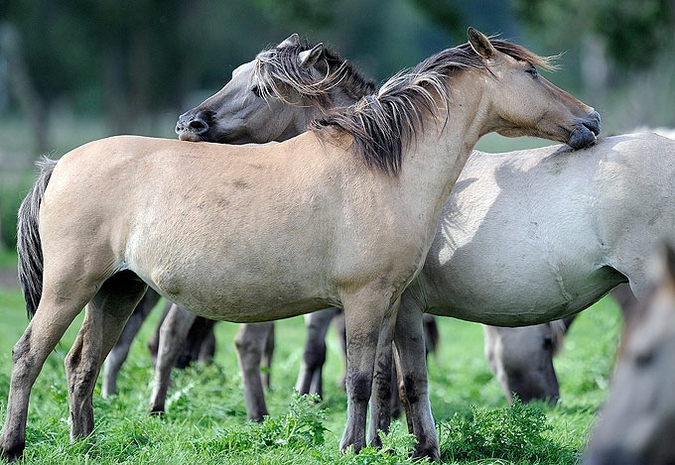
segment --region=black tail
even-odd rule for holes
[[[39,228],[39,211],[45,191],[57,162],[45,157],[36,164],[42,170],[35,184],[23,201],[18,212],[17,246],[18,256],[18,277],[23,291],[29,319],[34,316],[42,294],[43,276],[43,258]]]
[[[436,319],[432,315],[424,314],[423,319],[423,323],[425,339],[426,350],[426,354],[435,354],[437,353],[440,340],[440,335]]]

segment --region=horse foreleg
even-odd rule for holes
[[[389,296],[382,296],[381,287],[379,296],[373,289],[363,288],[357,293],[343,297],[342,301],[344,306],[347,341],[347,372],[346,385],[348,401],[347,412],[347,423],[341,440],[340,447],[343,451],[352,445],[355,452],[359,452],[365,445],[365,430],[368,404],[371,394],[376,356],[380,352],[379,343],[384,343],[385,337],[381,337],[381,333],[388,331],[388,325],[392,324],[395,319],[395,306],[390,304]]]
[[[426,365],[424,330],[423,325],[423,312],[417,308],[412,300],[406,301],[406,294],[404,294],[401,308],[396,321],[395,341],[400,357],[401,373],[410,413],[412,418],[408,419],[409,424],[412,423],[414,432],[417,442],[414,455],[420,457],[428,456],[433,460],[438,460],[440,455],[438,436],[434,423],[428,393],[428,377]]]
[[[74,343],[65,360],[65,364],[68,381],[68,393],[71,422],[71,439],[90,435],[94,428],[93,392],[100,369],[106,356],[118,339],[130,314],[147,289],[147,285],[130,272],[121,272],[107,280],[86,308],[84,321]]]
[[[394,335],[395,321],[391,321],[391,324],[385,323],[382,328],[378,342],[377,356],[374,371],[372,394],[370,405],[371,410],[369,430],[369,438],[371,446],[378,447],[382,447],[382,442],[378,432],[388,433],[391,421],[392,370],[393,361],[391,348]],[[398,311],[399,303],[398,299],[394,305],[394,313]]]
[[[0,456],[12,461],[20,458],[25,447],[27,414],[31,389],[47,358],[61,338],[68,327],[90,298],[90,294],[84,290],[79,295],[73,290],[70,298],[62,298],[50,290],[56,287],[46,287],[35,315],[22,336],[13,348],[12,355],[12,370],[10,388],[7,400],[7,407],[5,421],[0,437]],[[85,296],[78,300],[75,295]]]
[[[103,397],[115,395],[117,390],[117,381],[121,368],[127,357],[132,343],[143,323],[160,298],[159,294],[153,290],[149,289],[145,294],[134,310],[132,314],[129,318],[119,338],[106,358],[104,364],[104,370],[102,388],[102,393]]]
[[[327,309],[305,315],[305,323],[308,333],[303,356],[303,360],[298,378],[296,384],[296,390],[302,395],[311,393],[322,396],[322,368],[325,362],[326,356],[326,345],[325,340],[328,329],[333,318],[339,309]]]
[[[199,349],[197,359],[198,362],[204,364],[209,364],[213,362],[216,349],[216,340],[214,331],[215,321],[211,320],[207,320],[211,324],[206,324],[204,330],[205,331],[199,344]]]
[[[262,421],[264,416],[268,415],[260,370],[262,356],[269,334],[273,331],[274,323],[270,322],[242,324],[235,338],[235,342],[244,388],[244,396],[248,417],[251,421]]]
[[[262,382],[263,386],[269,389],[271,382],[270,380],[271,376],[271,367],[275,346],[275,326],[271,325],[268,333],[265,339],[265,343],[261,363],[263,368],[262,373]]]
[[[171,370],[182,350],[188,333],[197,315],[195,315],[173,304],[169,312],[161,326],[153,390],[150,403],[150,410],[151,414],[164,413],[166,399],[171,376]]]

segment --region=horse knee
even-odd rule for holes
[[[404,375],[403,380],[405,389],[406,397],[411,405],[412,404],[418,403],[426,391],[427,389],[427,379],[424,377],[420,377],[413,375]]]
[[[346,383],[348,392],[352,401],[362,403],[367,403],[370,399],[372,384],[372,375],[364,372],[352,372],[348,373]]]
[[[305,350],[303,357],[303,360],[307,367],[313,371],[319,368],[323,367],[326,360],[326,348],[325,341],[308,341],[306,345]]]
[[[242,331],[240,330],[235,337],[234,342],[237,352],[242,363],[253,363],[260,365],[262,357],[262,346],[261,341],[254,337],[251,337],[251,334],[246,331]]]

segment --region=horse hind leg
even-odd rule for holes
[[[195,362],[206,364],[211,363],[215,354],[215,336],[213,330],[216,321],[202,317],[196,317],[188,333],[185,345],[178,360],[176,368],[185,368]]]
[[[193,323],[197,316],[173,304],[162,324],[160,331],[156,366],[155,371],[154,384],[150,402],[150,414],[159,414],[164,413],[167,394],[171,379],[171,372],[185,344],[186,338]]]
[[[108,397],[116,394],[117,388],[117,381],[121,368],[127,357],[132,343],[145,320],[160,298],[156,291],[149,289],[135,308],[125,325],[123,330],[119,338],[105,360],[102,388],[102,393],[103,397]]]
[[[64,288],[49,278],[45,280],[44,290],[35,315],[22,336],[13,348],[12,357],[13,365],[5,421],[0,438],[0,456],[9,460],[15,460],[21,457],[25,447],[27,414],[31,389],[47,358],[72,322],[95,292],[96,286],[87,285],[82,281],[67,281],[67,273],[54,272],[52,276],[57,276],[60,283],[69,282],[67,298],[58,292]],[[79,287],[72,284],[79,283]]]
[[[94,427],[94,419],[92,398],[95,384],[101,367],[106,356],[118,339],[130,314],[147,289],[147,285],[129,270],[117,274],[107,280],[85,309],[85,317],[81,328],[71,349],[66,357],[65,363],[68,380],[68,391],[71,420],[71,439],[90,435]]]
[[[338,310],[336,309],[328,309],[305,315],[305,323],[307,330],[307,338],[303,355],[303,359],[299,375],[296,384],[296,389],[301,395],[308,394],[318,394],[321,398],[322,394],[322,369],[326,359],[326,345],[325,340],[327,332],[331,322]]]
[[[428,395],[428,376],[426,366],[426,360],[425,339],[423,325],[423,313],[404,292],[402,299],[401,309],[398,314],[395,332],[395,342],[400,358],[400,373],[403,383],[403,391],[407,397],[404,405],[409,426],[413,431],[417,441],[414,456],[419,457],[427,456],[433,461],[438,459],[440,455],[438,437],[435,427]]]
[[[263,386],[269,389],[271,384],[271,367],[275,346],[275,327],[273,323],[269,327],[262,355],[261,363],[262,369],[262,380]]]
[[[244,396],[248,418],[253,421],[261,421],[268,414],[261,375],[261,361],[268,337],[273,330],[274,323],[270,322],[262,322],[264,323],[242,324],[234,340],[237,352],[244,389]]]

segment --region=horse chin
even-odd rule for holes
[[[194,142],[199,142],[204,141],[204,138],[203,138],[199,135],[193,132],[187,131],[183,131],[178,134],[179,140],[183,141]]]

